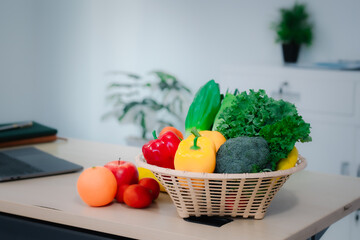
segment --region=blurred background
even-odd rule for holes
[[[125,144],[125,137],[134,132],[138,135],[140,130],[130,124],[120,124],[116,119],[100,120],[110,107],[106,100],[109,71],[127,71],[146,76],[150,71],[159,70],[171,73],[191,89],[193,94],[203,84],[212,78],[220,82],[228,66],[279,66],[283,64],[281,46],[275,42],[275,33],[271,28],[271,23],[279,19],[279,8],[292,6],[295,1],[272,0],[259,2],[259,1],[228,0],[224,1],[202,0],[195,1],[141,0],[128,1],[116,0],[0,0],[0,123],[27,120],[34,120],[58,128],[59,136],[72,137],[114,143]],[[314,24],[314,38],[312,46],[301,48],[298,62],[334,61],[340,59],[358,59],[360,55],[360,31],[357,25],[360,21],[360,2],[356,0],[333,1],[323,0],[299,1],[307,4],[310,19]]]

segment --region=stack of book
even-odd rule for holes
[[[30,144],[41,143],[55,141],[57,138],[57,129],[52,128],[41,124],[34,121],[27,121],[29,122],[11,123],[0,124],[0,148],[7,147]]]

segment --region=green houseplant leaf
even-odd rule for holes
[[[113,77],[120,77],[121,81],[114,81],[110,83],[107,89],[110,93],[106,96],[106,100],[111,104],[112,109],[103,115],[102,119],[113,117],[119,122],[123,122],[126,118],[132,123],[136,124],[141,130],[141,138],[146,139],[154,129],[160,130],[165,126],[174,126],[180,121],[182,125],[185,120],[183,118],[184,99],[188,99],[191,94],[190,89],[183,84],[174,76],[165,72],[159,71],[153,71],[149,73],[157,78],[156,79],[148,80],[136,74],[123,71],[115,71],[108,73]],[[152,119],[156,119],[156,126],[150,125]],[[130,119],[126,116],[133,116]]]
[[[280,21],[273,23],[272,27],[276,33],[276,42],[286,43],[290,43],[303,44],[310,46],[312,44],[313,34],[313,25],[309,21],[309,15],[305,4],[296,3],[290,8],[280,8]]]

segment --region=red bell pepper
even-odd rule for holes
[[[175,133],[171,131],[166,132],[157,138],[154,130],[153,135],[155,139],[150,141],[142,147],[142,151],[145,159],[146,159],[147,163],[161,167],[167,168],[174,169],[174,157],[177,150],[178,146],[181,141]]]

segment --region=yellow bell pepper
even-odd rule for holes
[[[162,192],[166,192],[165,188],[164,187],[160,182],[150,170],[142,167],[137,167],[137,168],[139,175],[139,180],[143,178],[151,178],[155,179],[159,184],[161,193]]]
[[[210,139],[214,142],[216,149],[216,153],[220,147],[224,142],[225,144],[226,139],[220,132],[216,131],[203,130],[205,131],[200,131],[199,133],[202,137],[206,137]],[[193,140],[195,137],[195,135],[193,134],[188,137],[189,138]]]
[[[188,138],[184,140],[180,143],[176,152],[174,160],[175,170],[178,170],[194,172],[210,173],[214,172],[216,163],[216,149],[215,145],[212,140],[207,137],[197,136],[193,138]]]
[[[287,158],[282,159],[277,163],[277,167],[276,170],[284,170],[289,169],[295,166],[298,159],[298,151],[296,147],[294,145],[294,148],[290,152],[287,157]]]

